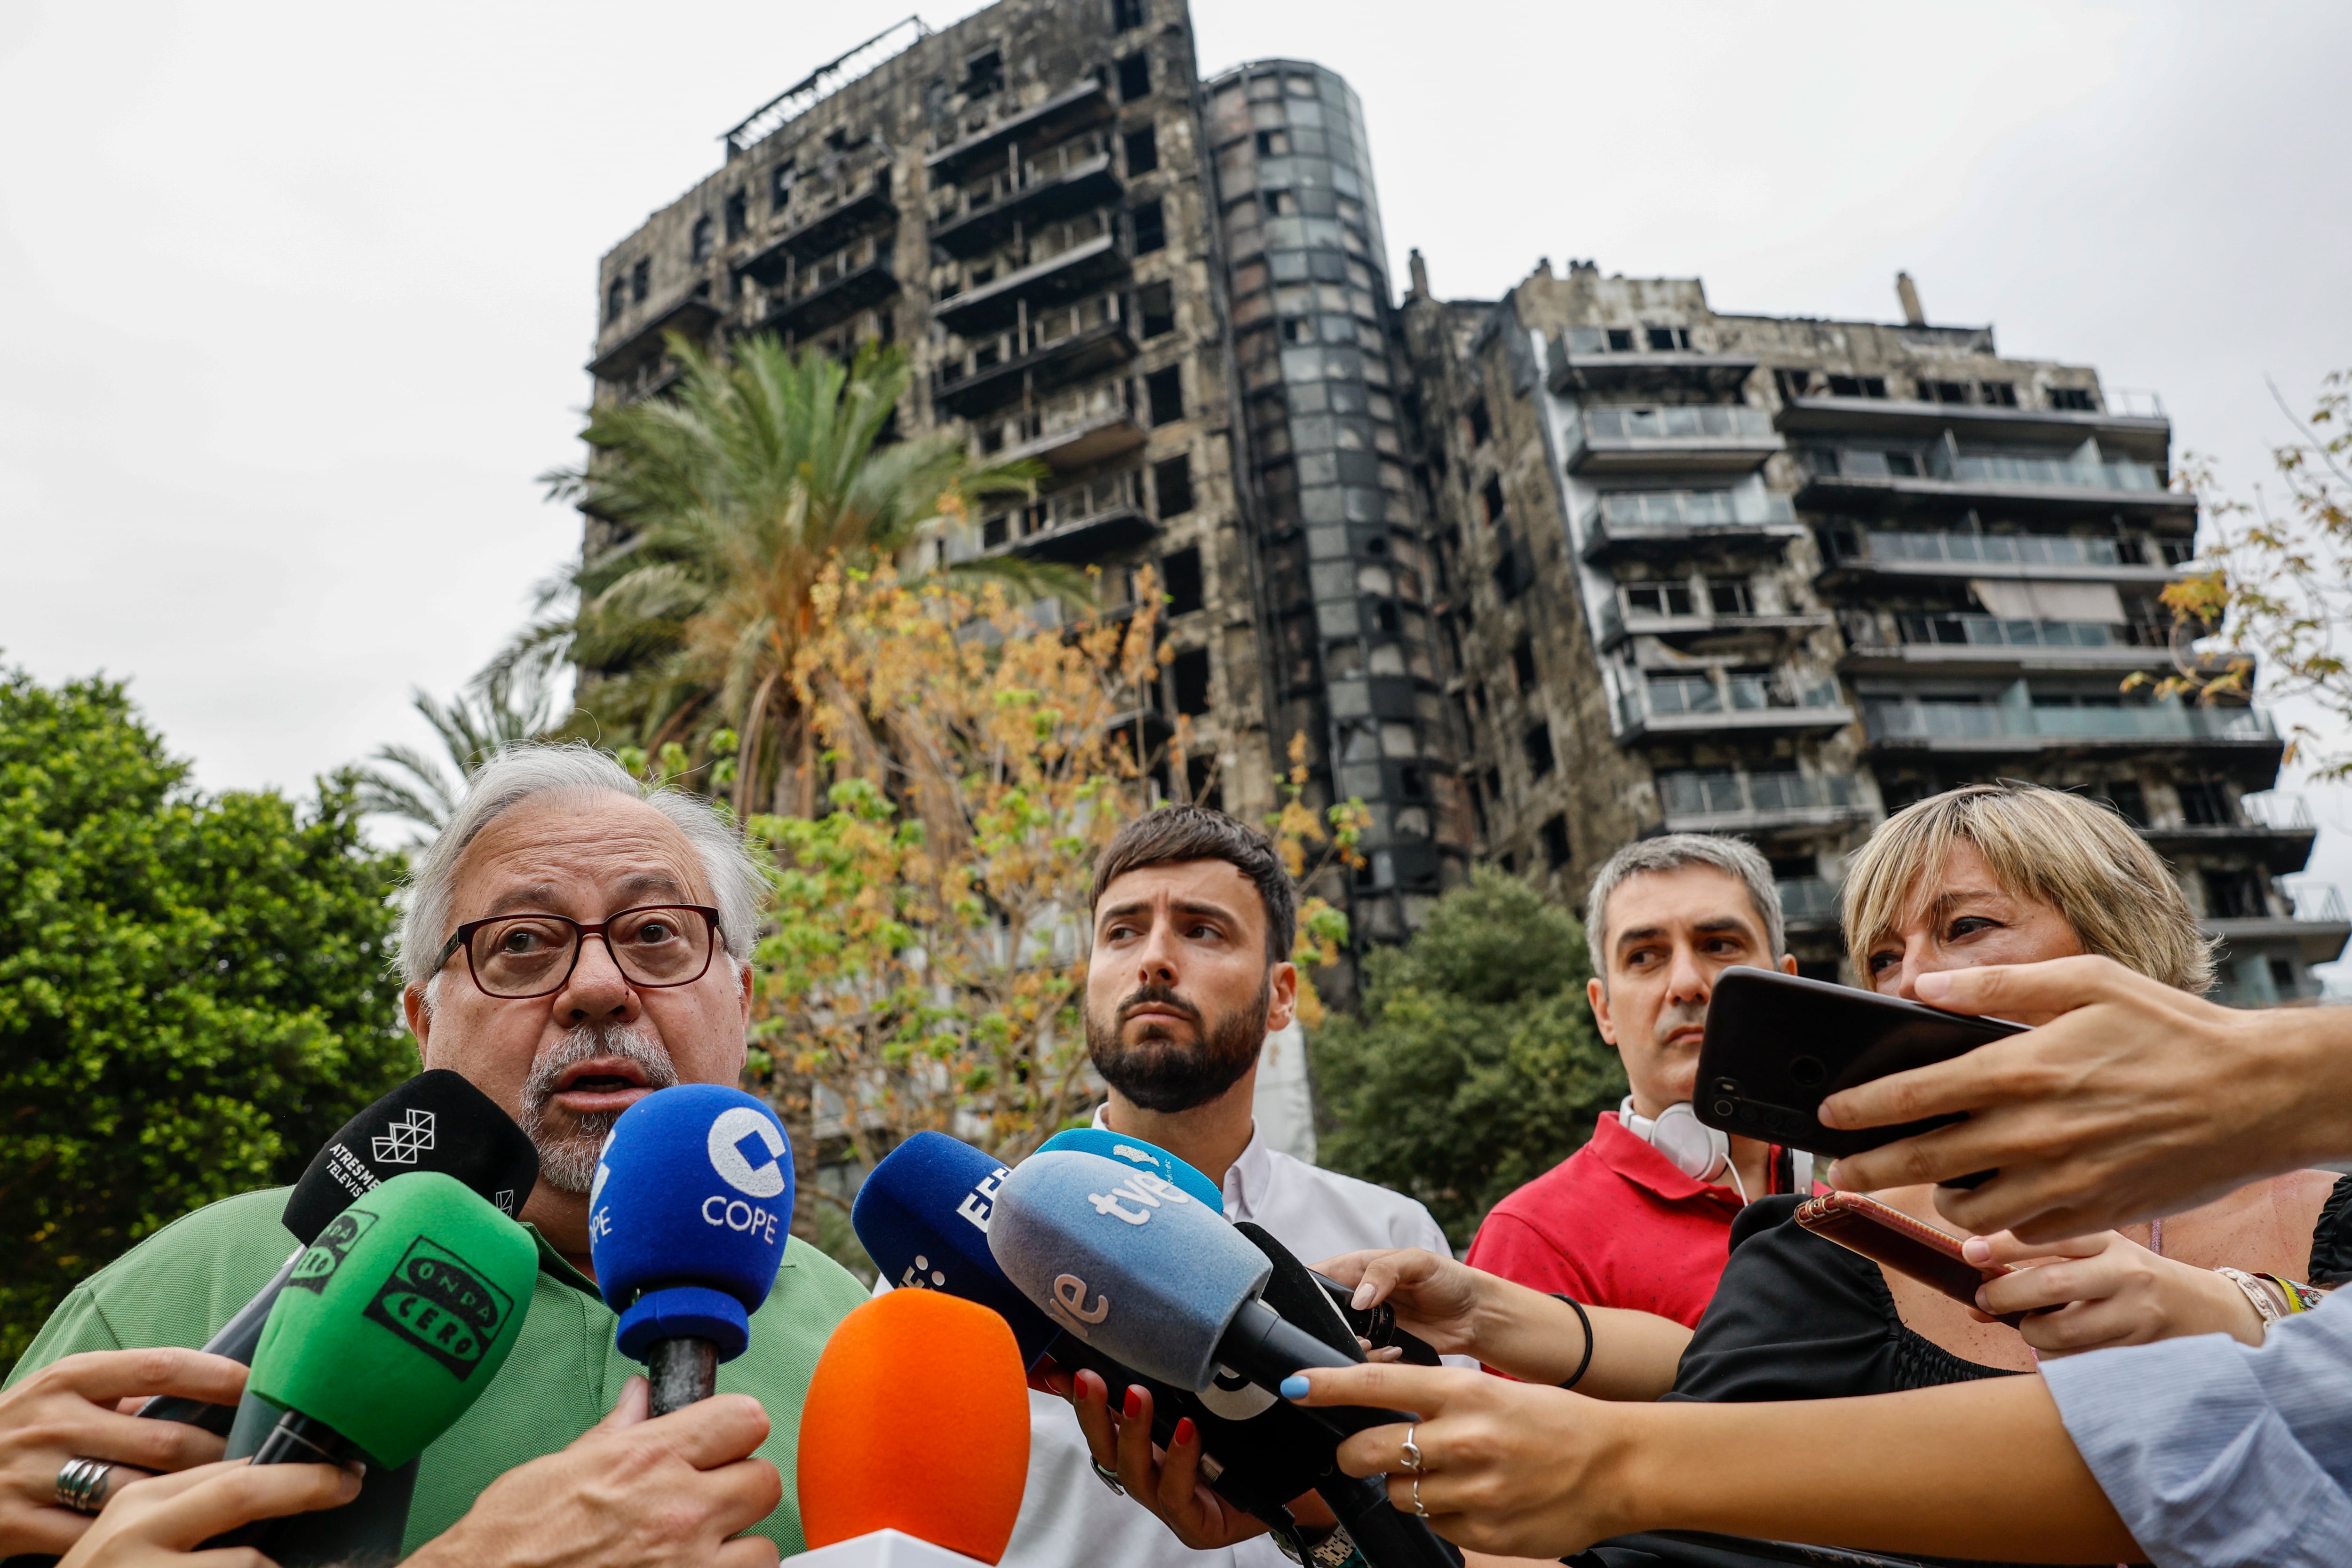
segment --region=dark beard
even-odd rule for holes
[[[1108,1020],[1098,1019],[1089,1009],[1086,1020],[1090,1060],[1106,1082],[1139,1108],[1165,1114],[1187,1110],[1225,1093],[1255,1064],[1264,1042],[1270,1003],[1270,971],[1254,1002],[1205,1024],[1198,1009],[1171,987],[1142,986],[1124,999]],[[1127,1013],[1146,1002],[1168,1005],[1188,1016],[1200,1038],[1197,1044],[1180,1043],[1157,1025],[1135,1044],[1127,1043],[1120,1030]]]

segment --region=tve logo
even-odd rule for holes
[[[1162,1204],[1189,1205],[1195,1201],[1175,1185],[1149,1172],[1139,1171],[1106,1194],[1087,1194],[1087,1200],[1097,1214],[1115,1217],[1130,1225],[1141,1226]],[[1126,1206],[1127,1202],[1141,1205],[1136,1209]]]

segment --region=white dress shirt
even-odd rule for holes
[[[1026,1493],[1002,1568],[1289,1568],[1271,1536],[1258,1536],[1234,1548],[1198,1552],[1183,1546],[1160,1520],[1134,1501],[1115,1495],[1097,1479],[1074,1412],[1065,1400],[1031,1392],[1031,1456]],[[1265,1145],[1254,1122],[1252,1140],[1224,1177],[1225,1216],[1259,1225],[1300,1259],[1311,1265],[1339,1254],[1362,1249],[1419,1247],[1453,1256],[1441,1226],[1419,1202],[1366,1182],[1320,1169]],[[1097,1109],[1094,1125],[1105,1126],[1104,1111]]]

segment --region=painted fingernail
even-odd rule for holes
[[[1284,1379],[1279,1385],[1279,1393],[1285,1398],[1296,1400],[1305,1397],[1310,1391],[1311,1385],[1309,1381],[1305,1375],[1294,1374]]]
[[[1188,1446],[1195,1440],[1195,1427],[1189,1417],[1180,1418],[1173,1433],[1173,1444],[1178,1447]]]
[[[1123,1403],[1123,1414],[1129,1418],[1140,1417],[1143,1395],[1141,1389],[1130,1384],[1126,1392]]]
[[[1370,1281],[1367,1280],[1359,1284],[1351,1298],[1351,1309],[1362,1311],[1371,1306],[1374,1289]]]

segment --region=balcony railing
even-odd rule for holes
[[[1790,924],[1834,923],[1840,917],[1840,897],[1838,885],[1818,876],[1778,880],[1775,885],[1784,921]]]
[[[1143,502],[1143,477],[1140,469],[1128,469],[1051,492],[1021,509],[985,519],[979,529],[982,553],[1004,550],[1057,557],[1091,556],[1149,535],[1155,529]]]
[[[1121,187],[1114,168],[1111,139],[1108,132],[1087,132],[971,186],[952,185],[940,193],[929,212],[932,239],[958,255],[975,255],[992,244],[1016,216],[1031,222],[1115,200]]]
[[[2089,567],[2126,565],[2117,540],[2032,534],[1988,534],[1956,531],[1854,531],[1832,535],[1838,560],[1846,563],[1950,564],[1999,564]]]
[[[1807,461],[1818,477],[1856,479],[1923,479],[1951,484],[2006,487],[2073,488],[2148,493],[2161,492],[2166,489],[2155,465],[2125,460],[2081,460],[2003,454],[1953,455],[1946,447],[1933,446],[1923,449],[1894,450],[1853,447],[1808,449]]]
[[[1675,442],[1699,439],[1741,439],[1770,442],[1777,438],[1769,411],[1742,405],[1700,405],[1588,409],[1583,413],[1584,428],[1589,440],[1623,442]]]
[[[2244,817],[2250,824],[2275,831],[2303,831],[2315,829],[2315,823],[2305,797],[2300,795],[2268,792],[2241,795],[2240,804]]]
[[[1651,717],[1767,710],[1834,709],[1841,706],[1836,681],[1825,679],[1800,684],[1777,675],[1716,672],[1703,675],[1652,676],[1644,682],[1646,713]]]
[[[2278,885],[2288,901],[2292,917],[2298,921],[2316,923],[2343,923],[2347,921],[2346,908],[2335,883],[2298,879],[2282,879]]]
[[[1598,499],[1597,514],[1604,523],[1621,526],[1706,526],[1794,522],[1794,511],[1786,495],[1729,489],[1603,492]]]
[[[1663,811],[1668,817],[1753,818],[1822,814],[1840,815],[1863,810],[1849,778],[1840,775],[1810,776],[1792,770],[1774,773],[1683,772],[1662,773],[1656,779]]]
[[[1983,614],[1954,613],[1936,615],[1900,614],[1895,617],[1900,643],[1914,646],[1963,646],[2053,648],[2095,648],[2164,646],[2169,639],[2149,626],[2074,621],[2012,619]],[[1859,639],[1862,646],[1874,646],[1868,637]]]
[[[979,450],[992,461],[1006,462],[1036,456],[1057,467],[1072,469],[1142,443],[1145,436],[1130,407],[1124,380],[1090,384],[980,422],[977,427]]]
[[[2263,742],[2276,738],[2269,713],[2257,710],[2189,707],[2173,703],[2083,705],[1865,701],[1864,717],[1872,741],[2000,739],[2195,741],[2205,740]]]

